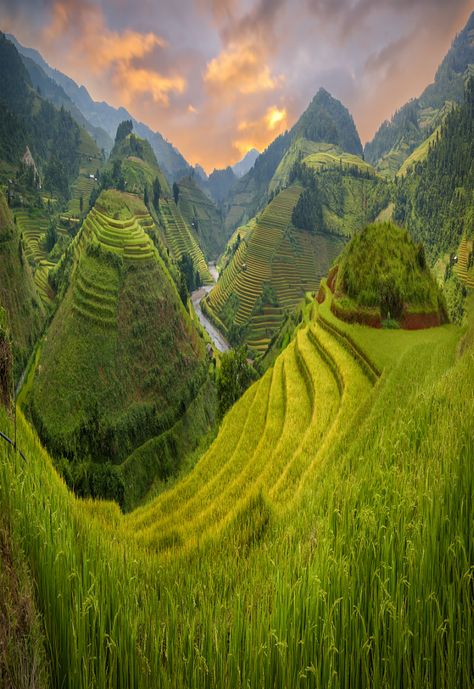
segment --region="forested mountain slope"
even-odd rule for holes
[[[43,69],[48,76],[58,83],[92,126],[105,130],[110,138],[111,143],[114,139],[116,130],[121,121],[132,119],[137,134],[143,138],[147,139],[152,146],[160,164],[170,179],[190,166],[179,151],[158,132],[154,132],[146,125],[135,120],[124,107],[114,108],[104,101],[98,102],[93,100],[84,86],[79,86],[69,77],[58,70],[50,67],[37,51],[21,46],[15,38],[11,37],[20,52],[34,61]],[[111,144],[106,151],[110,152]]]
[[[362,155],[362,146],[352,118],[347,109],[324,89],[320,89],[292,129],[279,137],[258,157],[252,169],[238,181],[224,205],[227,229],[232,230],[252,218],[269,200],[269,187],[279,165],[288,150],[299,138],[318,143],[322,142],[340,146],[344,151],[357,155]]]
[[[454,109],[446,119],[435,139],[430,146],[426,159],[415,164],[406,174],[399,179],[396,186],[394,218],[397,222],[404,224],[416,240],[423,242],[432,261],[447,251],[455,251],[464,234],[468,240],[473,237],[474,217],[474,81],[471,77],[466,87],[464,101],[462,105]]]
[[[394,175],[411,152],[441,124],[454,103],[462,102],[466,77],[473,72],[474,58],[474,12],[464,28],[455,39],[449,51],[437,71],[434,82],[426,88],[421,96],[410,101],[395,114],[391,120],[383,123],[371,142],[367,143],[364,151],[366,159],[387,175]]]
[[[183,216],[208,260],[216,261],[225,249],[227,237],[224,228],[222,214],[211,199],[202,191],[194,176],[181,179],[178,184],[179,192],[178,208]]]

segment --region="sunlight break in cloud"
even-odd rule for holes
[[[239,137],[233,141],[234,148],[237,149],[240,155],[245,155],[252,148],[256,148],[261,151],[278,135],[287,129],[288,119],[287,110],[284,108],[281,109],[275,106],[270,106],[261,118],[254,121],[243,121],[238,126]]]
[[[279,109],[276,107],[272,107],[268,109],[266,114],[265,119],[267,127],[270,131],[274,131],[278,125],[287,120],[287,112],[285,108]]]

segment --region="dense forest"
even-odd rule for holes
[[[79,172],[80,154],[80,129],[70,114],[62,106],[59,110],[43,98],[33,89],[29,75],[18,53],[12,44],[1,33],[0,38],[0,113],[0,157],[8,162],[18,164],[28,146],[38,167],[41,181],[46,190],[67,197],[70,185]]]
[[[463,234],[472,232],[474,217],[473,190],[474,186],[474,80],[470,79],[466,87],[464,104],[448,115],[434,144],[430,146],[426,160],[417,163],[396,184],[394,220],[405,225],[416,240],[424,243],[429,256],[432,260],[444,252],[456,249]]]

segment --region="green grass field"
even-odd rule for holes
[[[437,138],[440,134],[441,127],[437,127],[432,133],[432,134],[423,141],[405,160],[399,169],[396,175],[403,175],[407,173],[410,168],[418,162],[425,160],[428,154],[430,146],[435,144]]]
[[[468,687],[472,676],[472,542],[474,333],[471,307],[469,330],[448,326],[418,332],[380,331],[338,322],[330,312],[330,294],[266,374],[250,388],[225,417],[216,440],[186,477],[145,506],[123,517],[115,504],[76,500],[66,489],[33,431],[19,413],[18,443],[28,459],[25,463],[5,442],[0,445],[1,509],[14,516],[14,536],[20,540],[35,580],[55,685],[75,689],[98,687],[304,687],[358,689],[372,687]],[[11,421],[0,411],[1,428],[11,433]],[[367,375],[368,363],[378,375]]]

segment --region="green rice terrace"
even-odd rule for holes
[[[240,243],[232,259],[222,273],[217,284],[204,302],[209,314],[228,330],[233,323],[245,329],[245,343],[256,352],[264,352],[285,317],[285,313],[292,309],[304,298],[305,292],[316,290],[322,277],[343,245],[341,239],[327,235],[315,234],[297,229],[291,223],[292,211],[302,191],[301,185],[292,185],[277,195],[258,218],[254,227]]]
[[[54,298],[54,293],[48,280],[49,271],[56,265],[58,258],[50,256],[45,246],[46,235],[50,221],[50,217],[46,210],[40,209],[24,208],[26,209],[15,209],[14,214],[15,220],[21,234],[26,258],[32,267],[37,290],[45,305],[51,305]],[[58,236],[63,238],[65,244],[70,240],[66,229],[60,225],[57,227]]]
[[[4,194],[0,192],[0,314],[5,310],[13,342],[13,347],[15,375],[19,376],[26,364],[29,355],[35,343],[45,319],[45,311],[37,290],[30,264],[26,259],[18,223],[14,223],[11,211],[8,207]]]
[[[474,241],[463,237],[458,250],[458,259],[455,271],[460,280],[469,288],[474,289]]]
[[[34,42],[28,47],[0,31],[0,689],[474,689],[474,12],[459,33],[466,8],[448,12],[447,3],[378,3],[311,3],[306,7],[262,0],[204,3],[169,13],[162,3],[101,3],[38,3],[31,13],[5,8],[6,26]],[[458,31],[430,86],[391,115],[393,104],[406,98],[424,70],[434,63],[429,51],[451,38],[435,27]],[[364,148],[351,112],[319,83],[350,94],[365,140],[377,113],[387,117]],[[37,48],[55,38],[47,54],[74,67],[74,81],[44,60]]]
[[[414,332],[372,329],[339,321],[332,312],[330,290],[322,304],[310,303],[290,345],[226,415],[216,439],[187,476],[153,500],[124,517],[115,503],[78,500],[68,491],[28,422],[18,414],[18,443],[26,462],[5,442],[0,445],[1,508],[16,515],[11,536],[20,540],[37,587],[39,608],[46,630],[53,674],[59,686],[80,689],[96,685],[122,688],[255,686],[264,687],[338,687],[362,689],[367,686],[440,687],[468,687],[473,664],[469,636],[472,625],[472,541],[470,500],[472,496],[474,333],[471,308],[468,332],[452,325]],[[11,435],[11,420],[1,411],[1,426]]]
[[[96,461],[110,459],[119,464],[143,444],[169,430],[198,396],[206,381],[204,345],[182,304],[173,281],[146,231],[154,224],[142,201],[133,195],[114,191],[102,193],[58,267],[55,276],[61,301],[46,336],[39,346],[22,395],[25,406],[40,430],[43,440],[57,456],[79,457],[88,455]],[[149,470],[140,492],[148,488],[159,470],[158,466]]]
[[[181,213],[197,242],[209,260],[216,260],[225,249],[226,237],[224,230],[222,216],[212,201],[197,185],[193,179],[186,178],[179,181],[179,199],[178,206]]]
[[[193,261],[194,269],[199,272],[202,284],[212,284],[213,280],[209,272],[208,267],[201,248],[192,233],[189,227],[175,203],[172,199],[166,197],[159,200],[159,215],[164,231],[166,242],[174,258],[178,260],[185,254],[189,255]]]

